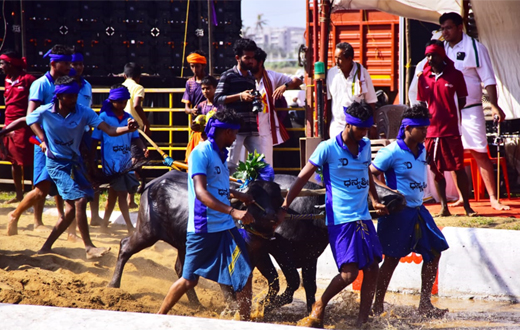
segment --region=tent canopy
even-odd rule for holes
[[[462,12],[462,0],[334,0],[332,3],[332,10],[341,10],[352,9],[356,10],[367,9],[375,9],[396,15],[423,21],[434,23],[438,23],[439,16],[446,12]]]

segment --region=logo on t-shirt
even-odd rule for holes
[[[367,180],[364,178],[358,179],[360,178],[355,178],[357,179],[349,179],[344,181],[344,185],[347,187],[353,186],[357,188],[358,189],[363,189],[369,186],[369,180]]]
[[[217,174],[221,174],[221,168],[218,166],[213,167],[215,168],[215,173]]]
[[[228,196],[229,194],[229,193],[228,189],[218,189],[218,192],[219,196]]]
[[[123,152],[121,153],[126,154],[130,152],[131,151],[131,147],[126,145],[115,145],[117,146],[113,146],[113,151],[116,152]]]
[[[62,142],[58,140],[54,140],[54,143],[57,145],[69,147],[70,146],[73,144],[74,140],[71,140],[67,142]]]
[[[348,164],[348,159],[346,158],[340,158],[339,160],[341,164],[341,166],[347,166]]]
[[[412,167],[413,167],[411,162],[405,162],[404,165],[405,165],[407,169],[412,169]]]
[[[410,188],[413,190],[418,189],[422,192],[426,187],[427,189],[427,183],[413,182],[410,183]]]

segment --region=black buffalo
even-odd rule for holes
[[[186,240],[188,213],[188,204],[187,173],[171,171],[152,181],[147,185],[141,198],[136,229],[132,235],[121,240],[118,258],[112,279],[108,287],[120,287],[122,273],[124,266],[131,256],[146,248],[151,246],[159,240],[165,241],[177,249],[178,253],[175,268],[177,275],[181,277],[186,251]],[[266,237],[272,237],[277,220],[276,213],[283,201],[279,185],[272,182],[256,181],[249,186],[245,192],[251,194],[260,207],[254,204],[249,205],[248,210],[256,220],[248,232],[248,247],[253,265],[257,263],[255,256],[262,247]],[[190,290],[187,295],[191,304],[200,304],[194,290]],[[244,206],[235,205],[239,208]]]

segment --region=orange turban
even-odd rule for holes
[[[196,53],[193,53],[188,56],[187,57],[187,61],[188,63],[203,64],[207,64],[207,61],[205,57]]]

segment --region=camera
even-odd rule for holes
[[[252,112],[257,114],[258,113],[263,112],[263,105],[261,95],[259,91],[257,90],[255,90],[250,94],[255,97],[255,98],[252,103],[253,109],[252,107]]]

